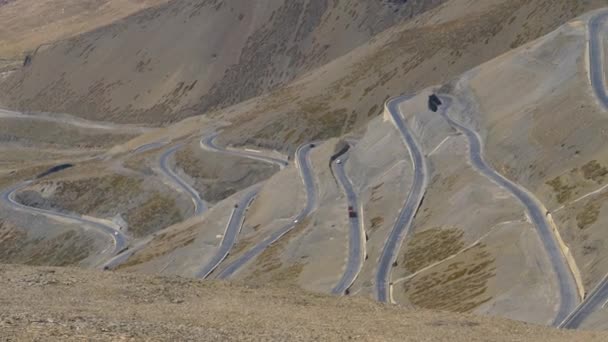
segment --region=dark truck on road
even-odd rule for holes
[[[354,218],[357,217],[357,213],[354,210],[352,206],[348,206],[348,213],[350,218]]]

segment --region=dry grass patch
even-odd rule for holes
[[[608,169],[604,166],[599,163],[595,160],[593,160],[583,165],[581,169],[583,173],[584,178],[588,180],[592,180],[600,184],[603,182],[604,178],[608,173]]]
[[[404,255],[405,266],[409,272],[413,273],[425,267],[434,263],[445,259],[463,250],[465,246],[463,238],[464,231],[456,228],[444,228],[438,227],[415,233],[408,241]]]
[[[546,184],[550,186],[553,190],[556,196],[558,203],[562,204],[569,200],[573,196],[573,192],[576,188],[576,186],[570,185],[563,181],[561,176],[557,177],[550,181],[547,181]]]
[[[420,307],[458,312],[469,312],[484,303],[488,302],[492,297],[486,293],[488,280],[495,276],[495,259],[482,242],[465,251],[449,261],[413,278],[403,284],[403,289],[412,303]]]
[[[601,205],[595,202],[588,202],[583,209],[576,214],[577,225],[579,229],[584,229],[589,226],[596,222],[599,216]]]
[[[88,257],[93,251],[91,247],[94,243],[93,238],[75,230],[68,230],[56,236],[46,239],[42,237],[34,238],[28,238],[28,234],[26,229],[4,222],[0,222],[0,259],[4,263],[14,263],[39,266],[73,266],[77,264]]]
[[[198,234],[198,224],[193,224],[193,225],[180,229],[173,230],[169,232],[164,232],[156,236],[147,246],[133,254],[123,263],[116,268],[118,269],[123,269],[141,264],[168,254],[179,248],[185,247],[191,244],[195,241]]]
[[[179,222],[183,219],[182,215],[174,199],[160,193],[156,192],[150,197],[144,203],[133,210],[129,211],[126,215],[126,220],[130,223],[129,230],[135,237],[141,237],[149,234],[161,228],[167,227]],[[154,222],[153,226],[150,222]]]

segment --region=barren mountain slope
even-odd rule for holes
[[[27,185],[14,198],[25,204],[128,223],[125,263],[117,267],[123,271],[197,277],[207,262],[221,256],[223,261],[210,277],[219,277],[235,263],[241,266],[228,276],[249,285],[288,284],[319,292],[330,292],[348,267],[351,233],[349,204],[329,161],[346,141],[352,145],[343,164],[361,209],[361,268],[347,294],[378,298],[379,284],[387,285],[388,301],[430,309],[494,315],[548,325],[572,311],[581,298],[608,273],[608,251],[604,248],[608,178],[605,109],[599,104],[590,83],[589,22],[592,13],[567,22],[574,15],[599,6],[603,1],[448,0],[404,23],[396,22],[418,12],[397,2],[277,1],[273,2],[177,1],[140,13],[113,25],[49,47],[35,56],[32,63],[0,85],[0,93],[10,103],[37,109],[67,111],[95,119],[150,122],[166,125],[99,154],[94,152],[133,137],[129,134],[106,137],[84,129],[64,141],[61,133],[11,118],[0,118],[8,124],[0,137],[14,142],[2,152],[7,156],[25,146],[32,163],[13,156],[0,168],[0,184],[10,185],[31,177],[49,159],[31,150],[40,145],[48,149],[75,148],[94,156],[69,169]],[[45,236],[43,220],[24,213],[11,217],[10,196],[4,199],[0,219],[5,247],[16,241],[27,253],[14,249],[0,256],[6,261],[86,266],[103,242],[83,235],[73,239],[72,227],[53,223]],[[411,92],[396,108],[416,141],[425,165],[421,204],[415,206],[411,228],[395,246],[393,260],[383,257],[387,242],[420,172],[411,148],[384,105],[386,98]],[[211,132],[221,132],[217,144],[241,151],[256,149],[262,154],[289,154],[289,165],[285,167],[205,149],[200,138]],[[448,120],[449,116],[478,133],[483,156],[490,168],[529,192],[528,202],[476,165],[471,137]],[[566,242],[550,252],[536,218],[551,222],[549,238]],[[251,257],[245,258],[252,249],[282,230],[286,233]],[[428,110],[429,94],[438,93],[444,101],[438,113]],[[164,293],[172,305],[186,305],[192,300]],[[242,226],[229,224],[237,208],[243,209]],[[190,192],[172,183],[171,173],[196,190]],[[197,213],[197,196],[210,203],[209,211]],[[410,337],[400,324],[385,333]],[[357,322],[345,308],[335,319]],[[388,280],[379,279],[379,264],[388,265]],[[168,323],[153,330],[159,334],[178,328]],[[233,236],[234,245],[222,256],[222,244]],[[109,275],[137,282],[137,275]],[[69,160],[70,150],[58,152],[61,161]],[[478,325],[455,325],[468,333]],[[85,330],[94,328],[79,321],[71,324]],[[559,279],[557,270],[566,269],[568,280]],[[294,153],[296,146],[306,147],[306,153]],[[145,317],[154,326],[156,312]],[[43,252],[27,259],[40,245]],[[199,289],[199,284],[173,280]],[[188,306],[188,316],[201,314]],[[339,43],[323,48],[325,40]],[[133,334],[145,334],[139,325]],[[93,245],[90,256],[82,250]],[[54,254],[47,246],[59,246]],[[253,186],[258,193],[248,198]],[[312,333],[294,328],[293,333]]]
[[[365,299],[325,297],[290,288],[254,288],[215,282],[202,282],[184,279],[92,272],[66,268],[33,268],[22,266],[0,266],[0,296],[3,300],[3,309],[0,313],[0,330],[3,338],[22,340],[164,340],[247,341],[270,340],[307,341],[313,340],[332,341],[493,341],[605,341],[608,337],[603,333],[562,331],[500,319],[384,306]]]
[[[169,0],[26,0],[5,0],[0,2],[0,21],[2,25],[0,29],[0,59],[17,59],[22,60],[23,54],[33,51],[42,44],[50,43],[106,25],[145,8],[161,4]]]
[[[363,125],[382,111],[382,104],[389,96],[416,91],[427,86],[442,83],[486,61],[551,31],[577,15],[602,5],[603,1],[582,2],[574,0],[544,1],[496,0],[483,1],[461,0],[451,0],[413,20],[388,30],[374,37],[370,42],[306,75],[295,82],[270,94],[247,102],[223,112],[223,118],[234,123],[223,138],[233,143],[254,144],[277,148],[292,148],[303,141],[340,135]]]
[[[287,82],[303,72],[328,62],[365,42],[378,32],[436,5],[442,0],[401,2],[385,1],[274,0],[270,1],[180,0],[140,12],[117,23],[41,49],[33,57],[31,65],[10,77],[2,91],[0,103],[16,108],[71,113],[91,118],[125,122],[143,122],[162,123],[202,113],[216,106],[225,106],[256,96]]]

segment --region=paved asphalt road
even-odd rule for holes
[[[258,153],[246,151],[238,150],[231,150],[219,147],[214,143],[219,133],[214,133],[201,139],[200,144],[201,148],[209,151],[230,154],[238,156],[261,161],[277,165],[282,169],[288,165],[287,161],[282,159],[270,157],[265,156]]]
[[[345,294],[346,290],[354,283],[362,267],[364,259],[363,251],[365,242],[365,234],[361,225],[360,220],[361,214],[357,196],[349,179],[345,171],[344,164],[345,166],[348,156],[348,152],[332,163],[332,166],[338,182],[346,195],[348,205],[353,207],[357,214],[357,217],[349,217],[350,228],[349,239],[349,252],[346,270],[338,283],[332,290],[332,294]],[[342,214],[348,216],[348,211]],[[341,160],[340,165],[335,161]]]
[[[120,253],[116,255],[106,262],[102,264],[97,268],[102,269],[107,269],[112,270],[128,260],[130,256],[144,247],[151,241],[154,239],[155,235],[150,235],[145,238],[136,242],[136,244],[131,246],[127,249],[123,249]]]
[[[196,275],[196,277],[204,279],[208,277],[228,255],[230,251],[233,247],[240,233],[247,209],[259,191],[260,186],[256,186],[251,190],[239,201],[237,208],[233,209],[232,214],[230,217],[229,221],[218,251],[213,257]]]
[[[178,176],[171,168],[168,164],[170,157],[183,145],[179,144],[168,149],[160,156],[160,166],[161,170],[178,188],[183,190],[191,197],[194,207],[194,216],[200,215],[207,210],[207,206],[205,202],[201,199],[197,191],[191,186]]]
[[[309,154],[311,148],[310,142],[299,147],[296,152],[297,163],[304,183],[307,196],[306,207],[293,219],[301,222],[314,209],[317,198],[317,192],[310,165]],[[235,260],[219,273],[218,278],[223,279],[229,278],[248,262],[259,255],[268,247],[290,231],[295,227],[296,223],[292,220],[284,226],[279,229]]]
[[[579,328],[584,321],[593,313],[602,309],[608,301],[608,276],[606,276],[585,299],[559,326],[560,328],[573,329]]]
[[[31,181],[26,181],[9,188],[0,194],[0,199],[12,208],[36,215],[37,214],[46,216],[51,218],[66,219],[82,225],[88,226],[104,234],[111,236],[114,242],[114,250],[112,254],[118,253],[120,251],[126,246],[126,239],[123,233],[114,228],[95,221],[85,219],[79,216],[70,214],[52,211],[28,206],[21,204],[14,199],[15,193],[31,183]]]
[[[567,262],[552,231],[545,215],[547,210],[542,208],[539,201],[531,194],[519,186],[509,180],[490,167],[483,157],[483,151],[481,139],[477,133],[469,128],[457,122],[448,116],[445,110],[450,104],[452,100],[448,97],[442,95],[443,106],[441,114],[451,126],[464,134],[467,138],[469,142],[469,157],[472,164],[480,173],[500,186],[512,193],[524,206],[532,222],[535,226],[552,265],[559,285],[560,305],[553,324],[558,325],[574,310],[578,303],[578,292],[575,280],[570,270]]]
[[[132,152],[136,154],[145,152],[162,146],[167,143],[163,141],[156,141],[158,142],[154,142],[142,145],[135,149],[135,150]]]
[[[389,287],[389,281],[392,265],[396,258],[402,243],[406,236],[409,234],[414,217],[423,199],[427,182],[427,168],[425,159],[414,137],[407,127],[401,115],[398,107],[399,103],[408,100],[412,96],[402,96],[391,99],[386,103],[386,107],[393,119],[394,123],[401,134],[407,147],[408,151],[413,164],[414,172],[412,185],[404,206],[400,213],[386,242],[379,260],[377,272],[375,277],[376,299],[382,302],[388,302],[390,298]]]
[[[608,12],[603,12],[591,18],[589,25],[589,37],[590,35],[589,47],[590,82],[595,93],[605,110],[608,110],[608,96],[605,85],[603,49],[602,38],[605,37],[605,27],[608,16]],[[606,276],[575,310],[560,324],[560,327],[571,329],[577,328],[594,312],[600,309],[608,300],[608,276]]]
[[[590,20],[589,27],[589,53],[590,75],[591,84],[596,95],[604,108],[604,109],[608,109],[608,96],[605,85],[605,79],[603,55],[603,47],[602,40],[604,32],[606,21],[608,17],[608,12],[604,12],[595,16]]]

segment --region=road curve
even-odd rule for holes
[[[605,25],[608,18],[608,12],[602,12],[592,17],[589,22],[589,61],[590,73],[589,78],[594,92],[601,104],[604,110],[608,110],[608,95],[606,89],[605,79],[602,37],[605,32],[601,29]],[[584,321],[594,312],[600,310],[604,304],[608,301],[608,275],[606,275],[595,288],[591,293],[589,293],[580,305],[558,326],[562,328],[572,329],[579,328]]]
[[[33,207],[27,206],[16,201],[14,197],[16,192],[32,183],[32,181],[25,181],[7,189],[0,194],[0,199],[10,207],[16,210],[20,210],[33,215],[42,215],[54,219],[67,220],[90,227],[104,234],[108,235],[112,238],[114,246],[114,250],[111,254],[116,254],[126,247],[126,238],[122,232],[112,227],[96,221],[86,219],[76,215],[52,211]]]
[[[295,218],[249,250],[226,267],[218,276],[219,279],[225,279],[230,277],[243,267],[245,264],[259,255],[268,247],[290,231],[296,226],[295,220],[300,221],[309,215],[316,205],[317,191],[311,169],[309,157],[309,153],[312,147],[310,143],[306,143],[297,148],[295,155],[296,163],[299,168],[302,179],[304,183],[307,196],[306,206]]]
[[[608,94],[605,85],[605,76],[603,58],[603,51],[602,36],[603,32],[602,29],[605,24],[608,17],[608,12],[602,12],[591,18],[589,24],[589,53],[590,81],[595,94],[605,110],[608,110]]]
[[[288,165],[288,163],[286,160],[277,158],[269,157],[254,152],[235,150],[231,150],[220,147],[216,145],[215,141],[219,133],[214,133],[212,134],[201,138],[200,143],[201,148],[208,151],[229,154],[237,156],[261,161],[277,165],[282,169]]]
[[[204,279],[208,277],[228,255],[230,251],[233,247],[241,231],[245,216],[246,211],[257,194],[259,190],[260,186],[255,186],[254,189],[250,190],[239,202],[237,207],[233,209],[219,248],[216,254],[212,258],[196,275],[196,277]]]
[[[345,294],[346,290],[350,288],[356,279],[363,265],[364,260],[365,236],[360,220],[361,214],[357,196],[353,188],[352,184],[345,171],[344,166],[348,158],[348,151],[337,160],[342,161],[338,164],[335,160],[332,165],[336,179],[342,188],[346,196],[348,204],[356,211],[358,217],[349,217],[350,230],[349,231],[349,250],[347,266],[340,280],[334,287],[331,292],[338,295]],[[348,214],[346,211],[344,215]]]
[[[386,102],[385,108],[391,116],[394,124],[401,134],[409,153],[413,166],[414,175],[412,184],[407,198],[403,207],[385,244],[378,263],[378,267],[375,278],[375,289],[377,301],[388,302],[390,298],[389,284],[392,265],[396,258],[403,241],[410,231],[416,213],[423,199],[428,179],[426,160],[417,143],[414,137],[408,128],[401,115],[398,107],[399,103],[408,100],[412,96],[399,96]]]
[[[177,150],[183,146],[181,143],[166,150],[160,157],[160,167],[161,171],[165,174],[168,179],[171,180],[176,187],[186,192],[190,196],[193,203],[194,209],[194,215],[197,216],[202,214],[208,209],[206,204],[200,197],[197,191],[190,185],[178,176],[170,167],[168,162],[171,156],[173,156]]]
[[[560,304],[553,325],[559,325],[578,304],[578,291],[574,277],[563,254],[546,218],[546,209],[541,208],[540,202],[530,193],[520,186],[512,182],[496,171],[484,160],[482,142],[478,133],[454,120],[447,115],[446,109],[451,103],[452,99],[447,96],[441,96],[444,108],[440,112],[442,116],[449,124],[467,137],[469,144],[469,158],[473,166],[481,174],[513,194],[522,204],[536,228],[544,248],[548,255],[559,286]]]

